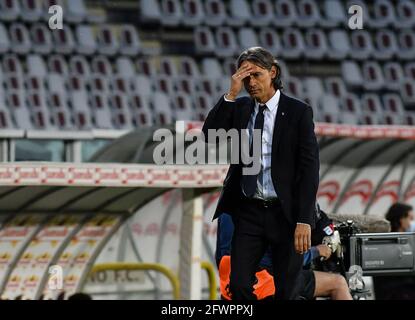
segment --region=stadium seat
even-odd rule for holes
[[[321,79],[317,77],[307,77],[302,80],[303,87],[305,91],[305,94],[309,97],[322,97],[325,93],[325,91]]]
[[[388,90],[397,91],[399,91],[400,86],[400,82],[404,77],[404,72],[403,72],[401,64],[400,64],[396,62],[386,62],[383,68],[383,72],[385,80],[385,85]]]
[[[298,78],[294,77],[290,77],[289,79],[285,81],[285,85],[284,88],[287,92],[288,94],[296,97],[301,99],[304,94],[304,90],[302,81]]]
[[[380,67],[379,63],[372,61],[368,61],[363,63],[362,69],[363,81],[363,85],[364,89],[369,91],[378,90],[382,89],[384,85],[384,79],[381,67]]]
[[[30,113],[28,109],[25,101],[24,92],[20,91],[8,91],[6,97],[6,101],[15,123],[17,128],[22,129],[32,129],[33,125],[31,120]]]
[[[91,105],[91,110],[92,122],[95,128],[104,129],[113,129],[111,118],[111,114],[110,107],[108,101],[108,93],[96,92],[92,91],[90,99]]]
[[[91,26],[89,25],[77,25],[76,30],[76,34],[77,42],[76,51],[80,54],[87,55],[91,55],[95,53],[97,49],[97,45],[95,37]]]
[[[283,49],[281,53],[285,59],[297,59],[301,57],[303,55],[304,51],[304,43],[303,38],[301,33],[298,29],[294,29],[288,28],[283,31],[282,37],[282,41],[284,50]]]
[[[30,30],[31,39],[32,39],[33,50],[35,53],[44,54],[50,54],[52,50],[52,36],[50,31],[44,24],[36,23],[37,24],[33,24]]]
[[[374,51],[370,34],[367,30],[354,30],[351,34],[351,49],[350,53],[352,58],[362,60],[366,60],[372,56],[373,52]]]
[[[63,29],[59,29],[51,31],[54,45],[53,48],[56,53],[63,54],[68,54],[72,53],[75,49],[75,42],[74,37],[71,30],[68,26],[64,26]]]
[[[174,58],[164,56],[160,58],[160,68],[159,72],[160,74],[170,76],[170,77],[177,76],[178,74],[177,66],[175,61]]]
[[[363,94],[361,99],[362,103],[362,111],[365,113],[374,115],[378,117],[376,121],[377,122],[379,122],[379,117],[383,114],[385,110],[384,109],[379,95],[374,93],[366,93],[364,94]]]
[[[189,76],[183,75],[178,76],[173,78],[173,82],[174,88],[178,91],[184,92],[190,95],[194,94],[197,90],[197,80],[194,78]]]
[[[305,54],[306,58],[311,59],[322,59],[327,53],[328,49],[327,44],[327,40],[324,32],[320,29],[308,29],[305,35]]]
[[[0,20],[7,21],[15,21],[19,18],[21,11],[20,5],[19,1],[13,0],[0,0]]]
[[[399,33],[398,38],[399,46],[398,55],[400,59],[407,60],[413,60],[415,56],[415,35],[413,31],[414,30],[401,30]]]
[[[279,55],[281,51],[281,44],[279,36],[276,31],[272,28],[268,28],[264,27],[266,28],[261,28],[259,32],[259,44],[266,49],[273,53],[274,55],[279,56]]]
[[[105,94],[107,94],[111,91],[110,86],[108,78],[99,74],[92,74],[90,78],[89,79],[89,88],[94,92],[101,92]]]
[[[256,33],[252,28],[247,27],[243,27],[238,29],[237,33],[238,41],[240,48],[241,52],[251,47],[258,46],[258,41]]]
[[[400,28],[405,29],[415,26],[415,4],[411,1],[403,0],[399,0],[397,4],[396,5],[396,18],[394,21],[394,25],[396,28]]]
[[[66,95],[65,80],[63,76],[59,74],[55,73],[49,73],[46,77],[46,83],[48,88],[48,92],[51,93],[56,93],[64,96],[64,100],[66,101]]]
[[[186,26],[196,26],[200,25],[205,22],[204,21],[204,17],[205,17],[203,5],[201,0],[183,0],[183,24]]]
[[[210,54],[214,52],[216,48],[216,47],[213,34],[210,28],[206,27],[202,26],[204,27],[196,27],[193,34],[196,51],[196,53],[203,54]]]
[[[219,78],[200,77],[197,82],[197,86],[200,93],[204,93],[207,94],[212,97],[216,97],[218,93],[219,89],[217,85],[217,82]],[[226,92],[221,92],[222,95]]]
[[[44,130],[50,130],[55,128],[51,122],[51,116],[48,109],[47,104],[46,97],[38,92],[32,92],[28,94],[27,99],[32,120],[35,129]]]
[[[401,97],[398,94],[394,93],[388,93],[390,94],[385,94],[382,96],[382,100],[384,108],[387,112],[395,114],[402,116],[405,114],[405,111]]]
[[[236,37],[232,29],[228,27],[219,27],[216,31],[215,37],[216,43],[215,54],[219,57],[227,57],[232,56],[238,53],[239,49],[237,45]]]
[[[329,78],[325,78],[325,82],[326,92],[338,98],[345,97],[347,93],[346,87],[344,82],[342,78],[340,77],[327,77]]]
[[[400,94],[405,105],[409,105],[411,106],[415,105],[415,82],[412,80],[407,78],[401,82]]]
[[[415,80],[415,62],[409,62],[411,63],[407,63],[404,67],[404,72],[406,77],[410,79]]]
[[[392,3],[388,0],[378,0],[373,2],[373,17],[371,20],[371,27],[376,28],[385,28],[393,24],[394,21],[396,20],[394,7]]]
[[[181,92],[176,92],[170,96],[170,100],[172,101],[173,112],[174,114],[174,118],[176,121],[181,120],[192,120],[193,118],[193,113],[192,102],[191,98],[187,93]]]
[[[119,41],[120,45],[119,49],[121,54],[124,55],[131,56],[135,56],[140,53],[141,49],[141,41],[137,32],[137,31],[133,25],[121,25],[119,31]]]
[[[81,90],[77,91],[71,91],[69,94],[69,100],[71,105],[72,113],[73,120],[76,128],[80,130],[87,130],[92,128],[91,117],[91,113],[86,92]]]
[[[204,121],[208,114],[213,104],[213,103],[212,99],[210,95],[205,93],[199,93],[193,96],[193,101],[195,108],[196,116],[196,120],[203,121]]]
[[[381,115],[377,115],[370,112],[365,112],[365,111],[361,113],[359,124],[364,125],[376,125],[383,124],[383,114]]]
[[[150,97],[153,91],[151,81],[147,76],[138,74],[131,80],[133,91],[134,92],[144,97]]]
[[[375,39],[376,49],[373,54],[376,59],[383,60],[391,60],[394,56],[398,50],[396,38],[394,32],[387,30],[381,30],[376,33]]]
[[[6,73],[17,74],[21,76],[23,75],[23,68],[21,63],[18,57],[14,54],[3,55],[3,72]]]
[[[413,111],[406,111],[405,115],[404,116],[404,123],[402,123],[408,125],[412,126],[415,126],[415,112]]]
[[[81,23],[85,20],[88,15],[88,13],[85,6],[84,0],[69,0],[71,1],[66,1],[65,12],[65,18],[68,22],[77,24]]]
[[[339,114],[341,110],[339,100],[335,96],[328,94],[322,94],[320,100],[320,108],[323,113],[323,115],[326,114]]]
[[[148,76],[155,76],[157,73],[154,63],[149,59],[143,58],[139,58],[141,59],[137,59],[137,65],[138,73],[141,74]]]
[[[222,67],[217,59],[213,58],[204,58],[202,61],[201,66],[202,74],[207,77],[213,79],[217,79],[222,76],[223,76],[223,72]]]
[[[319,8],[314,0],[301,0],[297,2],[298,13],[298,17],[297,24],[301,27],[307,28],[312,27],[317,25],[321,19]]]
[[[32,48],[32,47],[28,30],[25,25],[24,25],[20,23],[13,23],[9,28],[11,46],[11,50],[16,53],[19,54],[26,54],[30,52]]]
[[[0,23],[0,54],[3,54],[9,51],[11,46],[10,43],[10,42],[6,29],[4,25]]]
[[[351,61],[345,60],[347,61],[343,61],[341,66],[342,76],[347,86],[347,87],[351,88],[360,87],[363,85],[363,77],[360,69],[357,63],[353,61]]]
[[[4,96],[2,95],[0,95],[0,129],[14,129],[14,126],[12,117],[10,112],[6,106],[5,105]]]
[[[91,71],[90,66],[85,56],[79,55],[75,55],[70,58],[69,64],[71,73],[74,74],[79,75],[85,78],[89,78],[91,74]]]
[[[34,75],[45,78],[48,72],[47,69],[45,62],[41,56],[33,54],[26,56],[26,60],[27,72],[28,75]]]
[[[181,2],[178,0],[160,0],[161,12],[161,19],[160,21],[162,25],[167,26],[178,26],[181,21],[182,21],[183,15],[183,11],[181,6]]]
[[[393,113],[388,112],[384,112],[381,117],[380,120],[382,124],[389,125],[403,125],[405,120],[403,115],[401,115]]]
[[[131,107],[131,112],[133,123],[136,127],[150,126],[153,125],[153,120],[152,113],[150,109],[149,100],[147,96],[143,96],[134,92],[129,98],[130,103]]]
[[[117,37],[114,28],[111,26],[106,24],[101,26],[100,26],[98,30],[97,31],[97,44],[98,52],[103,55],[112,56],[116,54],[118,52],[119,48],[118,38]]]
[[[238,27],[242,26],[248,23],[248,22],[252,17],[252,12],[248,3],[246,0],[229,0],[229,4],[228,2],[230,14],[227,19],[226,21],[229,26]]]
[[[82,91],[86,90],[86,80],[82,75],[76,74],[71,74],[67,76],[67,87],[72,91]]]
[[[228,58],[223,61],[223,66],[222,68],[224,72],[224,74],[222,74],[218,77],[228,76],[228,78],[234,74],[236,72],[237,68],[236,63],[234,58]]]
[[[52,124],[60,129],[66,130],[70,130],[74,129],[71,117],[70,112],[67,105],[66,100],[63,99],[63,96],[56,92],[54,92],[49,94],[48,103],[49,103],[51,119]]]
[[[276,0],[275,3],[275,19],[273,19],[273,24],[277,27],[292,27],[297,21],[298,20],[296,8],[294,2],[291,0]]]
[[[361,102],[359,98],[356,94],[352,93],[347,93],[346,95],[340,98],[339,103],[342,112],[347,112],[352,113],[357,115],[361,114],[362,111]]]
[[[194,77],[199,77],[200,75],[200,71],[198,66],[193,58],[188,56],[182,56],[179,61],[178,66],[178,71],[180,75],[184,75]]]
[[[319,22],[322,27],[332,28],[345,25],[347,20],[347,13],[346,9],[340,0],[325,0],[324,5],[324,18]]]
[[[142,21],[146,23],[155,23],[160,22],[161,18],[161,13],[160,6],[158,2],[158,0],[149,0],[145,1],[140,1],[140,16]]]
[[[127,57],[126,57],[121,56],[116,59],[115,64],[115,68],[117,72],[117,74],[124,77],[124,78],[131,79],[136,76],[137,73],[135,65],[131,59]]]
[[[3,80],[5,89],[9,91],[14,90],[24,90],[24,79],[21,75],[17,74],[9,74],[5,75]]]
[[[150,98],[150,106],[154,113],[154,120],[155,124],[159,125],[163,125],[171,123],[173,121],[172,110],[168,97],[163,93],[161,92],[154,92],[152,96]]]
[[[111,78],[111,87],[113,91],[116,91],[122,94],[124,94],[128,93],[133,90],[132,89],[131,83],[128,78],[126,78],[120,75],[113,75]]]
[[[92,59],[91,64],[92,70],[94,73],[98,73],[104,75],[109,76],[113,74],[113,71],[112,66],[107,57],[103,56],[97,56]]]
[[[223,1],[221,0],[206,0],[204,1],[205,9],[205,19],[204,21],[206,25],[211,26],[215,26],[215,27],[223,25],[227,19],[227,15],[225,6]]]
[[[21,14],[22,20],[29,22],[33,22],[38,21],[42,18],[43,14],[41,2],[40,1],[32,0],[20,0],[21,8]]]
[[[328,35],[328,40],[329,44],[328,55],[331,59],[342,60],[349,56],[351,49],[351,45],[349,40],[349,36],[347,34],[344,30],[335,29],[330,31]]]
[[[271,25],[274,19],[275,19],[273,7],[270,0],[253,0],[252,3],[252,16],[250,20],[249,21],[252,26],[259,27],[263,27]]]
[[[49,72],[57,73],[61,75],[67,75],[69,71],[69,69],[66,61],[62,55],[52,55],[48,57],[48,66]]]
[[[156,90],[165,94],[169,95],[173,93],[174,91],[173,83],[171,78],[165,75],[157,75],[153,77],[153,85]]]

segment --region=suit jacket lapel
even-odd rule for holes
[[[284,128],[285,128],[287,120],[287,108],[286,97],[281,91],[280,100],[278,106],[277,114],[275,120],[273,135],[272,147],[273,151],[278,149],[280,139]]]

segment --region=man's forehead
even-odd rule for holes
[[[266,69],[264,68],[263,68],[257,65],[250,61],[246,60],[242,62],[241,67],[246,65],[250,67],[252,67],[253,70],[258,71],[263,71]]]

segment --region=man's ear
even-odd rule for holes
[[[273,65],[271,68],[271,77],[273,81],[277,76],[278,78],[278,72],[277,68]]]

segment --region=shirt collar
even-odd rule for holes
[[[272,112],[276,109],[279,103],[280,97],[280,91],[278,88],[275,93],[270,100],[269,100],[265,103],[267,108]],[[256,110],[258,110],[260,102],[256,101],[255,106]]]

